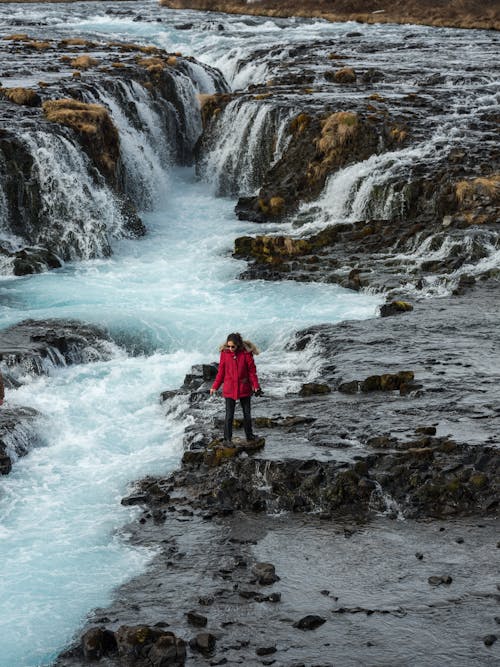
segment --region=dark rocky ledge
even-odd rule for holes
[[[429,660],[437,648],[470,664],[494,664],[498,658],[497,621],[498,510],[500,473],[498,315],[489,305],[496,292],[492,284],[451,298],[422,301],[396,315],[368,321],[319,326],[297,333],[289,353],[312,346],[323,362],[316,379],[284,398],[273,397],[272,380],[264,398],[254,400],[254,423],[264,441],[252,452],[243,442],[227,449],[220,441],[222,407],[207,399],[215,365],[194,366],[179,391],[163,393],[165,409],[177,410],[183,401],[190,419],[181,469],[166,477],[149,477],[136,484],[122,503],[143,507],[136,523],[127,527],[135,544],[154,546],[158,553],[146,572],[118,589],[111,606],[93,611],[79,639],[56,663],[58,667],[82,666],[95,659],[101,665],[275,665],[409,664],[416,653]],[[444,630],[429,648],[426,639],[438,626]],[[407,644],[398,640],[414,626],[415,634]]]
[[[8,474],[11,470],[13,462],[26,454],[34,447],[43,443],[36,426],[41,415],[31,408],[10,406],[8,400],[9,388],[16,388],[25,381],[26,377],[49,373],[55,366],[64,366],[69,364],[84,363],[112,358],[114,345],[106,332],[99,327],[74,320],[61,320],[51,319],[38,321],[26,320],[1,331],[0,336],[0,367],[6,388],[7,402],[0,409],[0,474]]]

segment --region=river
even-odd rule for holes
[[[292,390],[286,371],[302,364],[305,377],[315,375],[307,360],[297,353],[283,354],[284,345],[296,329],[320,322],[374,316],[380,297],[352,293],[332,285],[238,281],[243,264],[230,256],[235,236],[253,232],[251,224],[236,221],[233,211],[234,199],[215,196],[213,185],[198,180],[192,168],[156,168],[154,203],[142,216],[148,231],[143,239],[114,241],[112,257],[68,263],[59,270],[21,278],[1,277],[0,288],[3,307],[0,320],[2,328],[28,318],[75,318],[106,326],[118,344],[110,361],[52,369],[49,375],[31,379],[16,390],[8,391],[7,405],[29,405],[44,415],[39,427],[45,444],[17,462],[11,474],[2,480],[0,492],[0,555],[3,567],[0,587],[1,667],[31,667],[49,664],[70,640],[90,609],[109,601],[114,587],[144,568],[153,553],[132,547],[120,530],[135,512],[119,504],[130,483],[148,473],[166,472],[179,464],[182,442],[183,421],[166,418],[159,402],[160,391],[178,386],[193,363],[216,361],[218,346],[229,331],[238,330],[262,347],[259,368],[264,388],[278,393]],[[17,29],[50,35],[93,33],[163,45],[182,33],[153,23],[106,15],[99,2],[74,5],[11,5],[0,7],[2,32],[13,19]],[[192,31],[182,45],[185,50],[200,40],[193,54],[201,53],[203,39],[217,44],[218,32]],[[106,4],[107,8],[126,11],[129,4]],[[275,374],[277,354],[281,357],[279,378]],[[190,15],[179,14],[174,21],[190,20]],[[144,9],[152,13],[154,3],[144,3]],[[221,65],[220,59],[212,55],[213,64]]]
[[[193,167],[173,167],[168,146],[136,136],[109,100],[113,118],[119,128],[128,165],[145,197],[142,217],[148,233],[141,239],[114,239],[111,256],[66,263],[62,269],[22,278],[0,276],[1,328],[29,318],[74,318],[105,326],[116,343],[111,360],[52,369],[47,376],[31,378],[7,395],[7,405],[32,406],[43,415],[38,427],[44,444],[16,463],[11,474],[0,484],[0,557],[3,565],[0,586],[0,667],[48,666],[71,640],[92,608],[110,603],[114,588],[144,569],[154,552],[130,545],[122,529],[136,512],[119,504],[133,481],[149,473],[166,473],[180,464],[184,420],[165,415],[159,400],[160,391],[178,387],[193,364],[216,361],[218,347],[228,332],[239,331],[263,349],[257,365],[266,394],[280,396],[297,389],[297,378],[315,380],[314,360],[300,352],[283,352],[294,331],[318,323],[373,317],[384,297],[348,291],[326,283],[243,281],[237,278],[246,265],[230,256],[235,237],[255,233],[255,225],[235,219],[235,195],[252,193],[256,186],[254,149],[250,125],[265,124],[265,117],[235,109],[234,122],[198,175]],[[19,4],[0,5],[0,33],[25,32],[40,38],[84,37],[131,41],[189,55],[221,71],[230,87],[238,89],[273,78],[287,63],[286,49],[305,42],[328,55],[325,44],[349,57],[351,66],[376,68],[390,73],[380,92],[395,100],[412,91],[419,80],[441,74],[440,95],[450,99],[446,115],[439,111],[424,120],[432,129],[418,146],[347,168],[331,179],[319,203],[320,213],[308,228],[317,229],[332,221],[360,219],[371,204],[366,197],[367,186],[395,171],[438,158],[444,144],[475,142],[478,136],[464,131],[472,116],[497,104],[494,81],[487,67],[498,44],[495,34],[414,26],[334,24],[313,20],[250,18],[161,9],[154,0],[129,3]],[[43,164],[77,214],[86,206],[84,185],[55,161]],[[105,191],[93,193],[97,208],[87,213],[97,220],[104,210],[114,217]],[[194,67],[199,92],[213,92],[213,83],[203,69]],[[400,204],[389,190],[377,214],[386,215]],[[17,86],[39,80],[37,71],[20,74]],[[198,114],[194,109],[190,130],[194,140],[200,129]],[[143,120],[155,137],[155,119],[143,110]],[[39,137],[40,161],[52,151]],[[272,224],[259,226],[259,233],[277,231]],[[283,91],[293,112],[294,92]],[[392,78],[406,77],[404,86],[393,86]],[[320,66],[312,74],[320,82],[325,72]],[[235,157],[243,158],[244,169],[234,167]]]

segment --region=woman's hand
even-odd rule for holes
[[[210,387],[210,396],[211,396],[217,392],[217,390],[212,387],[211,389]]]

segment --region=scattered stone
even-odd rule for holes
[[[486,635],[483,639],[483,643],[488,647],[491,646],[496,642],[498,638],[497,635],[492,634],[488,634],[490,635]]]
[[[381,317],[387,317],[406,312],[409,312],[413,310],[413,306],[409,303],[404,301],[392,301],[392,302],[384,304],[380,307],[380,313]]]
[[[214,651],[216,644],[216,637],[210,633],[204,632],[197,635],[188,642],[192,650],[199,652],[204,655],[209,655]]]
[[[464,543],[464,539],[463,537],[460,537],[456,538],[455,542],[459,544],[463,544]]]
[[[325,623],[326,619],[318,615],[307,615],[292,625],[294,627],[303,630],[313,630],[319,627]]]
[[[428,583],[433,586],[438,586],[442,584],[446,585],[450,585],[453,581],[451,576],[447,575],[441,575],[443,576],[435,575],[428,578]]]
[[[432,436],[436,435],[437,430],[436,427],[432,426],[421,426],[423,427],[418,427],[415,429],[415,433],[418,434]]]
[[[278,650],[275,646],[271,646],[269,647],[258,647],[256,650],[256,654],[259,656],[265,656],[273,654]]]
[[[210,596],[202,596],[198,598],[198,603],[203,606],[209,606],[213,604],[214,602],[214,598]]]
[[[345,382],[340,384],[338,388],[338,391],[348,394],[354,394],[358,392],[359,388],[359,381],[357,380],[352,380],[354,381]]]
[[[422,560],[424,557],[423,553],[419,552],[416,552],[415,555],[416,558],[420,560]]]
[[[122,626],[116,631],[115,636],[118,649],[118,654],[121,661],[128,660],[131,655],[135,658],[134,664],[148,664],[177,667],[184,664],[186,657],[186,649],[185,642],[170,632],[144,625],[138,626]]]
[[[205,627],[208,621],[207,617],[204,616],[195,611],[190,611],[185,614],[189,623],[194,626],[199,627]]]
[[[330,387],[326,384],[322,383],[304,383],[299,392],[299,396],[305,397],[330,393],[331,391]]]
[[[270,585],[280,580],[279,576],[276,575],[275,568],[271,563],[260,562],[262,563],[256,563],[252,568],[252,572],[257,578],[259,584],[264,585]]]
[[[117,643],[113,632],[102,627],[96,627],[88,630],[82,637],[81,642],[81,646],[84,658],[89,661],[100,660],[101,658],[117,651]]]

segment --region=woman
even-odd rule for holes
[[[251,394],[262,395],[260,388],[253,356],[259,353],[258,349],[249,341],[244,341],[239,333],[232,333],[227,336],[226,343],[219,347],[221,351],[218,372],[210,392],[212,396],[223,383],[223,395],[225,399],[224,441],[228,443],[232,442],[232,431],[236,400],[239,399],[243,412],[244,428],[247,441],[254,441],[256,438],[252,431],[251,414]]]

